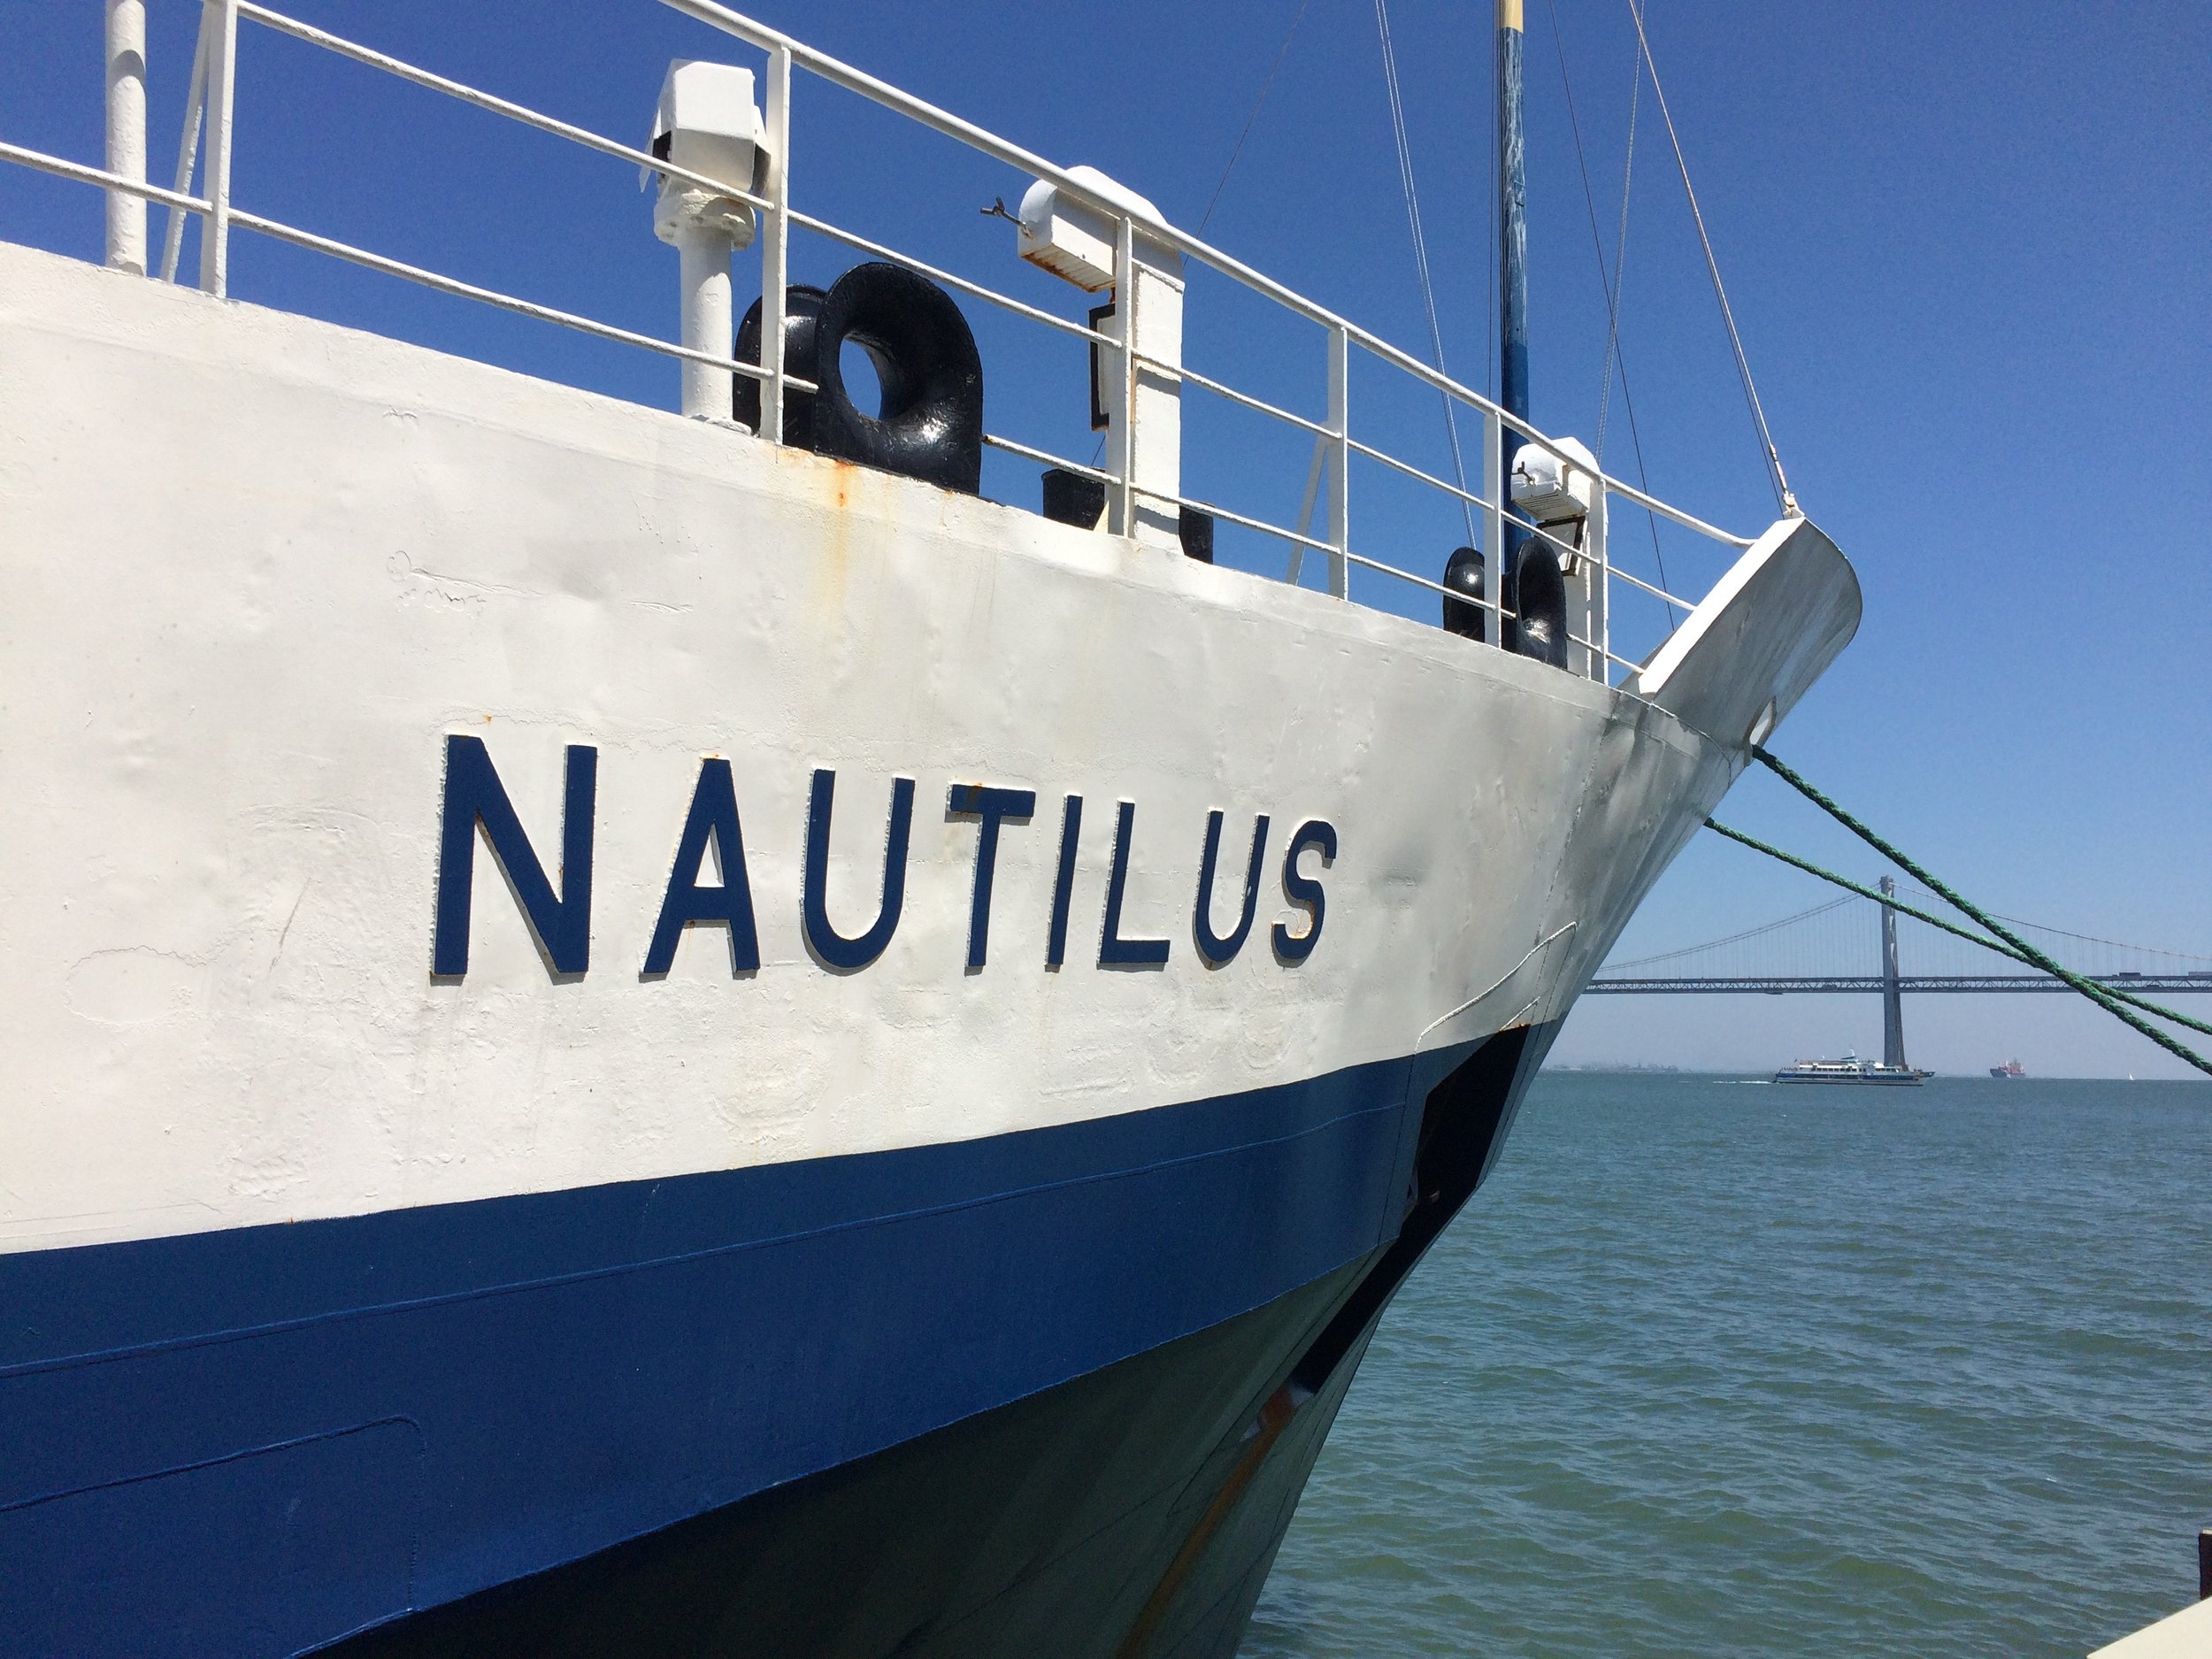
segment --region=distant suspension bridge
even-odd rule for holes
[[[1586,989],[1592,994],[1720,994],[1878,993],[1886,987],[1885,915],[1893,917],[1898,989],[1923,993],[2064,992],[2063,980],[2019,966],[1982,948],[1862,898],[1845,895],[1790,916],[1714,941],[1656,955],[1608,963]],[[2071,933],[2012,918],[1999,918],[2071,972],[2145,995],[2212,992],[2212,957]],[[1932,909],[1940,904],[1933,896],[1907,894],[1904,901]]]
[[[1778,920],[1695,946],[1606,964],[1586,989],[1588,994],[1706,994],[1709,995],[1880,994],[1885,1002],[1885,1063],[1905,1065],[1901,1002],[1905,992],[1966,994],[2066,992],[2073,989],[2063,979],[2020,966],[1971,941],[1949,934],[1871,899],[1847,895]],[[2212,957],[2071,933],[2012,918],[1997,918],[2068,972],[2131,995],[2212,994]],[[1902,902],[1930,909],[1940,901],[1915,893]],[[1893,893],[1895,883],[1886,877],[1882,890]]]

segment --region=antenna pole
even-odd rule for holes
[[[1525,142],[1523,126],[1524,0],[1496,0],[1496,51],[1499,151],[1501,343],[1500,404],[1508,413],[1525,421],[1529,419]],[[1528,533],[1519,526],[1505,522],[1499,568],[1501,599],[1517,613],[1521,610],[1517,580],[1520,557]],[[1500,509],[1509,507],[1511,460],[1522,440],[1519,434],[1500,422]],[[1501,644],[1512,650],[1519,631],[1517,618],[1502,618]]]

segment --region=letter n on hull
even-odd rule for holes
[[[557,893],[523,828],[480,738],[451,733],[447,737],[432,971],[438,978],[464,976],[468,968],[476,832],[480,824],[494,856],[507,879],[547,967],[555,977],[580,974],[588,969],[597,749],[585,745],[566,748],[560,890]]]

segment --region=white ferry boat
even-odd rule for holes
[[[1638,490],[1527,422],[1517,219],[1509,219],[1507,396],[1495,403],[1172,225],[1124,185],[1045,158],[707,0],[676,0],[700,27],[699,61],[577,64],[664,88],[651,142],[595,133],[248,0],[208,0],[174,186],[148,183],[143,10],[111,0],[105,163],[0,142],[0,159],[78,182],[108,214],[107,269],[11,241],[0,246],[1,987],[9,1012],[0,1150],[0,1655],[1225,1655],[1234,1650],[1312,1462],[1393,1291],[1482,1179],[1561,1021],[1643,895],[1857,626],[1858,585],[1831,540],[1800,515],[1731,534]],[[680,257],[672,339],[530,300],[275,217],[231,185],[241,32],[270,31],[658,177],[653,220]],[[794,100],[854,96],[978,152],[1022,204],[1003,249],[1067,280],[1061,305],[1033,304],[807,211],[790,188]],[[231,246],[262,237],[664,358],[680,405],[651,408],[231,295]],[[1088,349],[1107,442],[1096,466],[985,422],[987,388],[1025,366],[976,348],[979,308]],[[1312,447],[1305,511],[1201,498],[1186,487],[1181,405],[1227,398]],[[1184,360],[1184,317],[1229,303],[1271,307],[1305,331],[1317,395],[1302,411]],[[1447,397],[1482,432],[1482,488],[1463,491],[1365,436],[1348,363]],[[1362,533],[1348,486],[1356,462],[1409,477],[1475,510],[1492,568]],[[1607,510],[1626,505],[1710,538],[1725,573],[1671,612],[1607,552]],[[979,494],[985,452],[1045,468],[1044,511]],[[789,277],[798,236],[846,248],[851,268],[813,290]],[[874,355],[884,396],[859,407],[840,363],[848,340]],[[1273,541],[1272,565],[1213,558],[1215,530]],[[1517,119],[1519,0],[1503,0],[1500,34]],[[579,227],[576,234],[648,236],[646,216]],[[1362,601],[1409,591],[1441,626]]]
[[[1801,1060],[1774,1073],[1776,1083],[1919,1086],[1930,1073],[1912,1066],[1863,1060],[1850,1053],[1839,1060]]]

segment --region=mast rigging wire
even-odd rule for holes
[[[1663,92],[1655,63],[1649,48],[1639,0],[1626,0],[1638,35],[1641,62],[1649,70],[1655,95],[1678,164],[1747,400],[1770,474],[1777,499],[1786,517],[1801,516],[1797,502],[1787,483],[1752,376],[1686,165],[1686,161]]]
[[[1432,342],[1435,365],[1440,374],[1448,373],[1439,315],[1421,220],[1386,0],[1374,0],[1382,54],[1386,96],[1391,116],[1402,191],[1406,205],[1417,273]],[[1440,392],[1455,480],[1461,493],[1461,504],[1470,546],[1477,541],[1465,469],[1452,399]]]
[[[1222,174],[1198,223],[1196,234],[1202,237],[1276,80],[1310,0],[1300,0],[1275,58],[1223,170]]]
[[[1617,230],[1615,267],[1609,292],[1609,334],[1605,365],[1602,373],[1596,442],[1596,457],[1602,463],[1609,415],[1609,399],[1614,365],[1619,355],[1619,311],[1624,275],[1626,238],[1629,231],[1633,167],[1643,71],[1642,48],[1640,41],[1632,69],[1632,93],[1625,142],[1620,215]],[[1624,398],[1634,437],[1636,423],[1624,362],[1621,370]],[[1550,0],[1555,42],[1558,36],[1555,0]],[[1563,87],[1567,80],[1563,47],[1560,53]],[[1637,449],[1640,466],[1640,443]],[[1589,195],[1586,175],[1586,197]]]
[[[1609,392],[1617,359],[1640,486],[1647,495],[1651,492],[1624,357],[1618,353],[1620,284],[1624,267],[1630,180],[1632,176],[1636,96],[1640,88],[1641,63],[1640,48],[1636,83],[1632,88],[1628,142],[1628,164],[1624,170],[1621,215],[1614,274],[1609,286],[1592,188],[1569,77],[1555,0],[1549,0],[1548,7],[1566,106],[1575,144],[1601,288],[1606,296],[1609,320],[1608,341],[1595,446],[1596,459],[1602,466]],[[1665,571],[1655,514],[1645,509],[1662,590],[1672,588]],[[1674,626],[1676,608],[1671,599],[1664,601],[1670,628]]]

